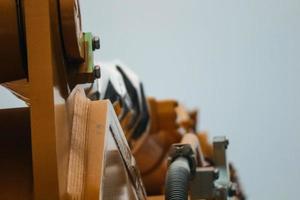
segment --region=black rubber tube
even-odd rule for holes
[[[179,157],[174,161],[170,164],[166,177],[165,194],[165,200],[187,200],[188,198],[188,192],[190,176],[190,172],[191,172],[188,160],[187,159],[183,157]]]

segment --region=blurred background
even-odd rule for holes
[[[134,70],[143,82],[148,96],[154,96],[158,98],[176,98],[191,108],[200,108],[200,129],[208,131],[211,137],[219,135],[225,135],[230,139],[229,158],[237,168],[249,200],[271,200],[294,199],[298,196],[300,154],[300,92],[300,0],[259,0],[243,1],[231,0],[223,1],[201,0],[175,0],[153,1],[130,0],[126,1],[116,0],[81,0],[84,30],[101,36],[101,49],[96,56],[97,61],[106,61],[119,60]],[[17,107],[25,105],[16,99],[8,92],[0,87],[0,107]]]

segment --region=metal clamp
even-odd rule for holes
[[[173,144],[170,150],[168,161],[168,165],[169,165],[179,157],[184,157],[188,159],[192,175],[193,174],[195,174],[196,170],[196,157],[194,152],[190,144]]]

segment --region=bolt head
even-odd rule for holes
[[[225,149],[227,149],[229,145],[229,140],[226,139],[225,144]]]
[[[94,52],[95,50],[100,49],[100,38],[98,36],[94,36],[92,40],[92,48]]]
[[[101,70],[99,65],[95,65],[97,66],[94,66],[94,77],[97,79],[101,78]]]

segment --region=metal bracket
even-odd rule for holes
[[[234,184],[231,183],[230,179],[230,175],[229,168],[226,155],[226,150],[229,143],[226,137],[216,137],[213,139],[214,159],[214,167],[205,167],[197,168],[195,175],[190,185],[191,189],[191,200],[209,199],[226,200],[230,200],[233,195],[234,197]]]

